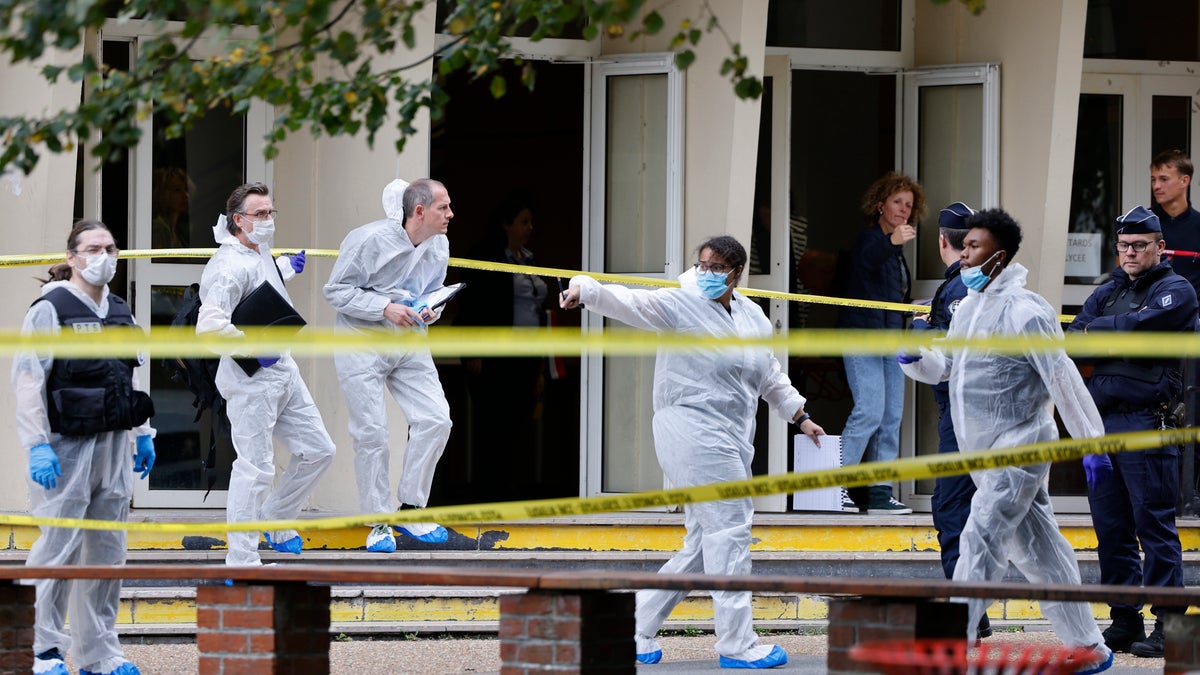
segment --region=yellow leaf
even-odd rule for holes
[[[348,91],[344,93],[343,97],[346,103],[353,105],[358,101],[358,97],[355,91]]]

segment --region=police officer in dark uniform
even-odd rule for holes
[[[1178,487],[1179,447],[1168,446],[1157,449],[1084,457],[1090,507],[1097,537],[1101,583],[1137,586],[1183,586],[1181,546],[1175,522]],[[1165,245],[1158,216],[1139,205],[1117,219],[1117,250],[1119,264],[1110,281],[1094,291],[1068,329],[1075,331],[1164,331],[1193,332],[1197,329],[1197,295],[1190,283],[1161,258]],[[1098,359],[1086,384],[1102,416],[1107,433],[1160,429],[1174,426],[1170,403],[1178,400],[1183,390],[1179,359]],[[1105,643],[1114,651],[1129,651],[1141,657],[1163,657],[1162,615],[1166,612],[1183,612],[1186,608],[1152,606],[1156,619],[1154,631],[1146,638],[1140,605],[1110,603],[1113,624],[1104,631]],[[1139,543],[1145,557],[1144,566],[1139,555]]]
[[[939,253],[946,266],[945,279],[932,297],[929,315],[915,319],[912,325],[915,330],[931,329],[946,333],[959,302],[967,295],[967,290],[959,275],[963,240],[968,230],[965,220],[976,212],[961,202],[955,202],[941,210],[938,217],[939,233]],[[937,478],[931,502],[934,526],[938,533],[942,565],[946,579],[952,579],[959,554],[959,537],[969,514],[971,501],[976,489],[970,474]],[[950,400],[947,381],[931,386],[938,409],[938,454],[959,452],[950,412]],[[988,637],[993,633],[988,617],[984,614],[978,628],[979,637]]]

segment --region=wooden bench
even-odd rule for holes
[[[942,637],[966,639],[966,605],[945,601],[949,598],[969,598],[1120,602],[1173,606],[1200,605],[1200,589],[1089,585],[1071,586],[1038,586],[1021,583],[965,583],[934,579],[886,579],[752,575],[723,577],[694,574],[616,573],[609,571],[566,571],[481,568],[287,564],[268,567],[227,567],[220,565],[153,565],[50,567],[0,566],[0,673],[29,673],[32,662],[34,588],[16,581],[43,578],[103,578],[180,580],[197,584],[197,637],[201,675],[232,673],[329,673],[330,584],[473,586],[524,588],[526,592],[500,597],[501,673],[635,673],[633,633],[634,596],[628,590],[647,589],[777,592],[830,596],[828,673],[864,672],[845,653],[855,643],[870,640]],[[1200,615],[1171,615],[1164,625],[1167,638],[1166,674],[1200,669]]]

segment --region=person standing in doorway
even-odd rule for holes
[[[1193,161],[1183,150],[1173,149],[1158,153],[1151,161],[1151,186],[1155,203],[1152,210],[1159,219],[1163,238],[1168,249],[1200,253],[1200,213],[1191,204],[1189,190],[1194,171]],[[1184,401],[1191,420],[1200,419],[1200,368],[1195,359],[1189,359],[1185,368],[1185,392],[1189,387],[1191,391],[1185,394]],[[1177,255],[1170,258],[1170,263],[1175,272],[1186,279],[1200,297],[1200,258],[1187,255]],[[1200,458],[1196,457],[1193,445],[1193,474],[1190,478],[1190,485],[1185,485],[1184,515],[1200,516]]]
[[[1175,522],[1179,477],[1179,446],[1166,446],[1158,449],[1084,456],[1083,461],[1087,477],[1089,501],[1096,537],[1101,583],[1117,585],[1183,587],[1182,548]],[[1195,332],[1197,328],[1197,296],[1192,286],[1161,258],[1165,246],[1158,217],[1139,205],[1117,219],[1117,254],[1120,262],[1110,281],[1094,291],[1068,329],[1085,333],[1112,331]],[[1094,367],[1086,385],[1102,415],[1106,433],[1156,430],[1176,426],[1171,409],[1182,393],[1181,360],[1117,358],[1092,359]],[[1129,651],[1140,657],[1162,658],[1164,652],[1163,613],[1182,612],[1187,608],[1151,607],[1157,622],[1147,638],[1139,605],[1109,603],[1113,624],[1104,631],[1105,643],[1115,651]]]
[[[427,178],[408,183],[397,178],[384,187],[382,199],[386,217],[356,228],[345,237],[323,294],[336,312],[335,329],[348,332],[378,332],[421,331],[440,317],[440,309],[430,308],[423,298],[443,287],[449,258],[448,226],[453,216],[449,194],[442,183]],[[385,394],[389,391],[404,413],[410,428],[397,498],[401,509],[427,506],[437,463],[448,442],[452,425],[445,395],[430,352],[422,348],[407,353],[341,352],[335,355],[335,365],[349,413],[349,431],[354,443],[356,480],[363,513],[392,513],[395,508],[390,492],[390,447]],[[449,531],[435,523],[404,523],[395,529],[418,542],[429,544],[446,542]],[[367,550],[374,552],[395,552],[396,542],[389,523],[374,524],[367,538]]]
[[[842,280],[847,298],[908,303],[911,299],[911,278],[902,247],[916,236],[916,225],[925,214],[925,200],[921,186],[912,178],[897,172],[889,172],[871,185],[864,195],[861,206],[868,223],[842,265]],[[903,410],[904,377],[895,359],[889,356],[848,354],[843,357],[847,382],[853,395],[854,405],[842,433],[843,462],[846,466],[868,461],[892,461],[899,457],[899,436]],[[870,485],[867,503],[851,497],[851,491],[843,490],[843,511],[856,513],[864,510],[873,515],[896,515],[913,513],[911,509],[894,498],[890,482]],[[850,329],[880,329],[901,330],[906,326],[903,312],[846,306],[839,314],[838,327]]]

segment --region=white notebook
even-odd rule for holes
[[[820,447],[816,446],[808,436],[803,434],[796,434],[794,438],[794,471],[799,472],[817,471],[840,468],[842,464],[841,437],[826,435],[820,437]],[[793,493],[793,509],[805,511],[842,511],[841,487],[830,487]]]

